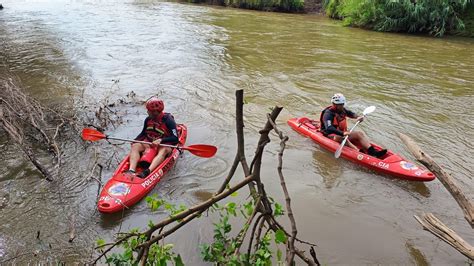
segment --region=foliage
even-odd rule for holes
[[[156,265],[165,266],[171,263],[176,266],[180,266],[184,265],[181,258],[180,254],[175,254],[172,250],[174,245],[168,244],[159,245],[158,243],[153,243],[150,247],[148,252],[147,265]],[[146,237],[142,233],[142,235],[133,236],[122,243],[121,246],[123,249],[123,253],[114,253],[106,258],[106,263],[116,265],[136,265],[136,258],[135,254],[138,246],[146,241]],[[100,247],[104,245],[105,241],[101,239],[96,241],[100,251],[103,251]],[[130,233],[138,234],[138,229],[132,229]]]
[[[295,12],[303,11],[304,0],[187,0],[194,3],[205,2],[211,2],[215,3],[216,2],[221,5],[234,7],[241,8],[261,10],[272,11]]]
[[[474,37],[474,2],[472,1],[471,0],[471,4],[469,4],[465,11],[460,16],[465,25],[465,29],[456,31],[455,34],[471,37]]]
[[[409,32],[413,33],[418,32],[427,33],[439,37],[448,32],[452,32],[458,30],[463,30],[465,26],[460,14],[462,14],[471,3],[471,0],[365,0],[325,0],[323,4],[326,12],[330,17],[343,19],[345,25],[357,26],[371,29],[379,31],[400,32]]]
[[[121,244],[124,252],[118,253],[113,253],[106,259],[106,263],[116,265],[133,265],[137,264],[135,260],[136,260],[137,247],[147,241],[145,234],[138,234],[138,229],[133,229],[128,233],[137,235],[129,238]],[[165,266],[171,263],[176,266],[184,265],[180,255],[173,252],[173,244],[165,244],[155,243],[150,246],[148,253],[147,265],[156,265]],[[169,213],[170,217],[186,209],[186,206],[182,205],[178,207],[166,202],[162,199],[159,199],[155,193],[154,195],[146,197],[146,202],[152,211],[158,211],[163,206],[165,210]],[[105,240],[99,238],[96,242],[98,249],[102,252],[102,248],[105,244]],[[148,226],[153,227],[154,225],[152,221],[149,221]]]
[[[287,242],[287,237],[284,231],[278,230],[274,233],[268,230],[258,242],[253,253],[247,254],[241,254],[237,251],[242,241],[240,233],[235,237],[231,236],[232,227],[229,221],[230,217],[241,217],[248,219],[253,214],[256,203],[252,201],[239,205],[233,202],[230,202],[222,206],[216,204],[211,207],[211,212],[220,214],[219,222],[214,223],[214,243],[201,245],[201,255],[206,262],[212,262],[216,264],[229,265],[271,265],[273,254],[270,245],[273,237],[275,244],[283,244]],[[272,200],[274,212],[274,217],[283,215],[283,210],[281,205]],[[277,249],[277,260],[280,264],[282,260],[282,254],[281,250]],[[245,224],[243,230],[248,230],[251,224]]]
[[[239,234],[235,237],[231,237],[232,227],[230,223],[230,217],[249,219],[255,212],[255,202],[251,200],[243,204],[238,204],[234,202],[229,202],[224,205],[215,204],[210,208],[210,212],[219,214],[219,222],[214,223],[214,242],[210,244],[205,244],[201,245],[201,255],[205,261],[225,265],[271,265],[274,252],[270,249],[271,241],[273,238],[276,245],[287,243],[287,235],[283,230],[279,229],[273,233],[273,231],[267,231],[257,242],[253,253],[248,254],[240,254],[236,252],[243,240]],[[146,235],[138,233],[138,229],[132,229],[129,233],[134,235],[122,243],[123,252],[119,253],[114,253],[106,258],[106,263],[117,265],[132,265],[136,264],[138,246],[146,242]],[[169,263],[178,266],[184,265],[180,255],[173,253],[173,244],[163,244],[155,243],[150,246],[148,254],[147,265],[161,265],[165,266]],[[151,196],[146,197],[146,202],[152,211],[158,211],[162,207],[169,213],[170,217],[186,209],[184,205],[177,207],[158,198],[156,194]],[[283,206],[269,198],[273,211],[273,216],[276,217],[284,215]],[[103,247],[106,246],[104,239],[98,239],[96,243],[98,250],[103,252]],[[276,258],[279,263],[282,263],[282,251],[277,248]],[[251,224],[245,224],[243,230],[248,230]],[[153,222],[149,220],[149,227],[154,227]],[[237,192],[231,195],[237,197]]]

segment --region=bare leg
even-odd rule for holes
[[[161,164],[168,154],[172,152],[172,148],[168,147],[159,147],[158,153],[153,160],[150,166],[149,165],[149,170],[152,171],[158,166]]]
[[[350,141],[350,137],[346,142],[345,145],[349,147],[357,150],[358,148]],[[340,143],[342,142],[343,138],[344,137],[338,136],[334,136],[334,140]]]
[[[367,150],[371,145],[368,138],[364,132],[358,131],[353,131],[349,136],[349,140],[356,143],[359,143],[362,149]]]
[[[146,147],[146,145],[139,143],[133,143],[132,146],[129,159],[130,165],[129,169],[135,171],[139,160],[141,155],[141,152],[145,151]]]

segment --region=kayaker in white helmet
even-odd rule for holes
[[[148,115],[144,122],[144,126],[141,133],[134,140],[153,142],[153,145],[137,143],[133,143],[130,154],[130,166],[127,173],[131,174],[135,174],[137,165],[141,157],[141,153],[146,152],[145,160],[149,163],[149,167],[138,174],[138,177],[143,178],[147,176],[158,166],[163,162],[167,155],[171,153],[172,149],[173,148],[160,146],[159,143],[174,145],[178,143],[179,141],[176,124],[172,115],[164,112],[164,105],[163,101],[155,97],[151,97],[146,103],[146,107]]]
[[[363,120],[363,116],[359,116],[355,113],[345,108],[346,100],[343,94],[337,93],[332,96],[331,101],[332,105],[325,108],[321,113],[320,117],[321,127],[321,131],[325,136],[338,142],[342,142],[343,138],[348,135],[349,136],[346,145],[354,149],[358,149],[363,152],[378,158],[382,157],[387,153],[387,149],[377,151],[370,143],[369,139],[365,133],[361,131],[352,131],[351,134],[348,130],[346,117],[352,118],[361,121]]]

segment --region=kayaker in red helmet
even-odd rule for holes
[[[346,145],[354,149],[358,149],[357,144],[360,148],[360,151],[375,157],[379,158],[386,154],[387,150],[385,149],[378,151],[372,146],[366,134],[360,131],[353,131],[349,133],[347,126],[346,116],[347,117],[362,121],[364,116],[359,116],[355,113],[349,110],[344,107],[346,100],[343,94],[337,92],[331,99],[332,105],[325,108],[321,113],[320,117],[321,127],[321,131],[326,137],[334,139],[335,141],[342,142],[343,138],[348,135],[349,136]]]
[[[156,151],[156,155],[152,160],[148,168],[139,173],[137,177],[144,178],[150,174],[166,157],[172,150],[172,148],[159,146],[160,143],[174,145],[179,142],[176,124],[172,115],[168,113],[163,112],[164,108],[164,104],[163,101],[155,97],[151,97],[146,103],[146,107],[148,115],[144,122],[144,126],[140,134],[134,140],[153,142],[152,148],[150,145],[138,143],[133,143],[130,154],[130,166],[127,172],[128,173],[134,174],[142,153],[147,149],[154,149],[153,152]]]

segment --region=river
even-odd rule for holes
[[[412,216],[431,211],[469,242],[474,244],[474,236],[459,207],[440,182],[414,183],[380,175],[333,156],[288,127],[285,120],[297,116],[318,117],[321,109],[330,104],[330,98],[336,91],[345,94],[349,108],[360,113],[366,106],[375,105],[377,109],[360,127],[375,141],[413,160],[397,136],[397,131],[407,134],[456,178],[468,195],[472,195],[474,183],[472,179],[474,126],[474,39],[450,37],[440,39],[413,35],[380,33],[342,26],[340,22],[316,15],[269,13],[217,7],[153,1],[7,1],[0,13],[1,71],[9,70],[20,78],[27,92],[45,103],[59,103],[75,97],[83,97],[88,100],[117,99],[133,91],[143,100],[153,94],[159,95],[178,122],[187,124],[189,130],[188,143],[205,143],[219,146],[219,151],[213,159],[206,159],[184,154],[175,167],[153,191],[172,203],[191,205],[206,199],[221,184],[236,153],[234,94],[236,89],[245,89],[246,153],[251,157],[268,109],[278,104],[285,107],[276,123],[290,137],[284,159],[284,170],[300,237],[317,245],[318,257],[323,264],[373,264],[464,265],[467,260],[450,246],[423,230]],[[144,200],[123,214],[101,215],[96,209],[97,183],[85,180],[93,156],[71,145],[66,147],[64,177],[61,181],[51,183],[41,180],[31,165],[24,160],[3,134],[0,138],[1,155],[0,176],[0,260],[18,263],[35,262],[88,262],[97,238],[111,240],[117,232],[146,226],[149,219],[165,218],[165,213],[150,213]],[[190,224],[168,239],[188,265],[205,265],[199,257],[199,243],[211,241],[213,228],[209,218],[203,217]],[[285,203],[276,172],[278,143],[274,134],[273,142],[267,146],[262,173],[267,190],[278,202]],[[132,138],[140,131],[145,114],[143,106],[131,106],[124,124],[108,130],[110,135]],[[71,222],[76,228],[76,238],[71,244],[67,242]],[[127,153],[126,146],[118,149],[120,158]],[[111,176],[112,167],[104,171],[104,180]],[[69,109],[79,106],[64,105]]]

